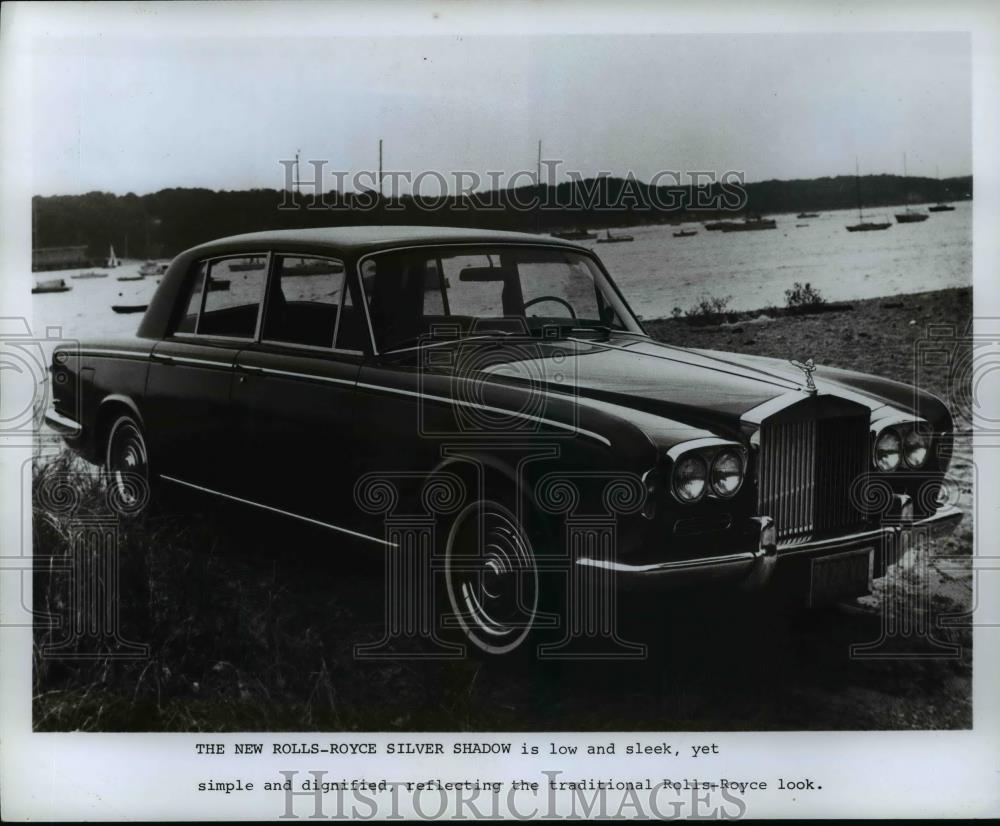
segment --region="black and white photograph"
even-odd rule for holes
[[[71,3],[6,3],[0,21],[0,76],[12,116],[3,124],[2,511],[3,786],[15,818],[547,817],[982,816],[998,814],[995,472],[998,404],[996,85],[1000,20],[988,4],[960,3],[954,15],[920,2],[808,11],[780,3],[701,10],[686,4],[511,3],[512,16],[484,3]]]

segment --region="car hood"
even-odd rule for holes
[[[616,336],[605,342],[575,339],[497,346],[490,351],[497,356],[481,360],[480,372],[499,380],[600,399],[702,426],[722,422],[731,427],[748,411],[780,395],[807,391],[806,373],[785,360],[677,347],[643,337]],[[905,409],[906,395],[913,401],[912,387],[862,374],[819,366],[813,376],[819,393],[846,397],[875,410],[891,402]]]

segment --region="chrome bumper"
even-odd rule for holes
[[[77,422],[69,418],[58,413],[55,409],[50,407],[46,411],[44,415],[44,421],[49,427],[61,436],[72,438],[79,436],[82,431],[82,426]]]
[[[587,570],[612,579],[622,588],[639,587],[670,588],[708,584],[714,582],[738,582],[743,588],[753,589],[761,587],[770,580],[774,570],[784,562],[847,552],[869,545],[877,550],[895,546],[902,536],[915,530],[929,530],[933,536],[949,533],[957,524],[964,513],[956,507],[948,506],[923,519],[908,519],[904,516],[871,530],[792,545],[777,546],[772,522],[768,516],[755,519],[760,525],[760,535],[756,549],[718,556],[693,558],[645,564],[632,564],[615,560],[602,560],[584,557],[576,559],[576,564]]]

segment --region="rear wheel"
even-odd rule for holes
[[[446,587],[451,611],[466,641],[471,643],[480,651],[494,655],[508,654],[523,644],[534,626],[539,603],[539,576],[534,553],[527,533],[512,513],[500,503],[488,500],[471,504],[459,513],[452,524],[445,550]]]
[[[131,415],[125,414],[115,418],[109,431],[106,445],[105,468],[108,475],[109,499],[112,509],[125,516],[137,516],[147,509],[150,499],[150,480],[148,451],[141,427]]]

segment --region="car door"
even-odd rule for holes
[[[273,259],[260,340],[239,351],[236,361],[233,400],[242,439],[241,496],[253,502],[339,527],[349,527],[354,523],[351,493],[356,473],[357,456],[353,436],[355,387],[364,352],[360,323],[351,296],[345,289],[345,267],[341,260],[308,254],[280,253]]]
[[[267,271],[267,253],[255,255],[220,256],[199,261],[192,268],[173,330],[152,351],[145,396],[144,424],[151,447],[154,472],[175,482],[204,487],[217,492],[229,492],[234,484],[235,461],[239,445],[231,401],[234,362],[239,349],[256,338]]]

